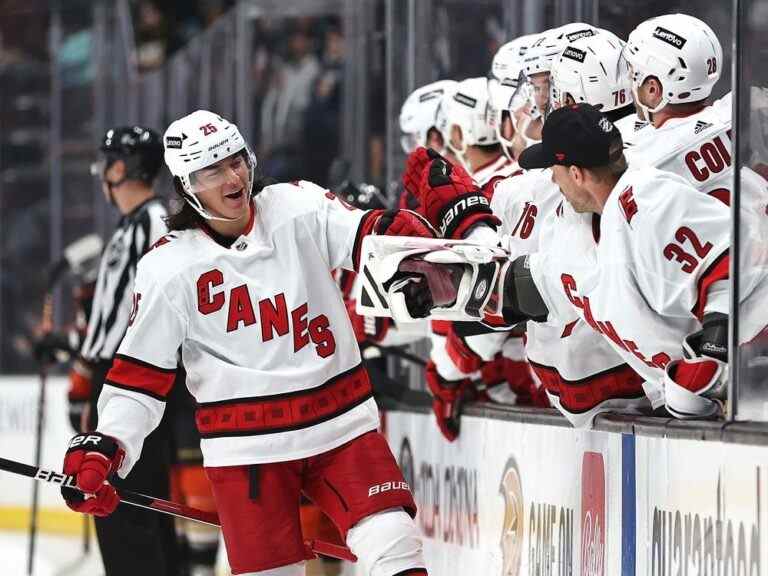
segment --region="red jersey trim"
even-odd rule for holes
[[[561,376],[557,369],[528,361],[547,392],[559,398],[561,406],[571,414],[585,413],[607,400],[618,399],[637,399],[646,396],[642,386],[644,380],[626,364],[621,365],[580,380],[567,380]]]
[[[338,375],[315,388],[276,395],[248,398],[242,398],[199,404],[194,418],[202,438],[213,438],[235,436],[246,436],[277,433],[305,428],[333,419],[372,398],[372,389],[367,372],[360,363],[354,368]]]
[[[702,321],[708,297],[707,293],[712,284],[718,281],[729,278],[729,265],[730,261],[729,254],[729,250],[726,250],[709,266],[699,279],[697,289],[698,295],[696,304],[691,312],[701,321]]]
[[[361,248],[362,239],[366,236],[372,233],[375,222],[377,217],[382,214],[383,210],[370,210],[361,219],[357,230],[354,242],[352,256],[354,270],[359,271]]]
[[[443,320],[432,320],[430,326],[433,333],[439,336],[447,337],[449,332],[451,328],[451,321]]]
[[[483,359],[473,350],[469,346],[465,339],[456,333],[452,325],[447,333],[446,350],[447,354],[458,369],[465,373],[471,373],[479,369],[483,363]]]
[[[159,400],[164,401],[173,386],[176,375],[176,369],[166,369],[157,367],[145,362],[122,355],[117,355],[105,379],[105,383],[127,390],[142,393]]]

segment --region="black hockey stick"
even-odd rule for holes
[[[218,515],[214,512],[208,512],[188,506],[116,487],[116,490],[121,501],[127,504],[148,509],[178,517],[220,527]],[[50,483],[78,490],[73,476],[37,467],[0,457],[0,470],[30,477],[37,481]],[[355,561],[356,557],[346,547],[316,540],[304,542],[313,553],[324,555],[344,560]]]
[[[427,363],[424,359],[409,352],[398,346],[382,346],[376,343],[368,342],[363,344],[363,348],[368,347],[372,347],[380,351],[383,356],[391,356],[405,360],[421,367],[425,367]]]

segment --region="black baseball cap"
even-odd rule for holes
[[[621,134],[612,122],[596,108],[587,104],[577,104],[560,108],[552,112],[545,121],[542,132],[542,142],[526,148],[521,154],[518,160],[520,166],[525,169],[546,168],[556,165],[570,166],[572,165],[585,168],[605,166],[615,159],[611,154],[617,155],[616,150],[623,151]]]

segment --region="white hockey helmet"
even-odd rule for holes
[[[613,33],[602,29],[600,34],[581,38],[567,45],[559,56],[554,60],[551,70],[551,85],[553,106],[557,107],[565,104],[565,96],[570,95],[576,103],[586,103],[596,107],[602,112],[608,112],[632,104],[632,91],[628,68],[622,56],[625,43]]]
[[[409,95],[401,107],[399,122],[401,133],[401,145],[404,152],[408,154],[420,146],[427,147],[427,137],[430,129],[436,128],[436,115],[444,94],[452,89],[458,82],[452,80],[440,80],[418,88]]]
[[[581,38],[597,35],[600,30],[588,24],[576,22],[548,30],[533,39],[523,58],[523,69],[525,76],[529,78],[535,74],[550,72],[553,60],[564,50],[565,46]]]
[[[453,91],[445,96],[441,105],[442,111],[445,115],[445,125],[443,129],[443,135],[450,148],[462,158],[469,146],[483,146],[499,143],[490,118],[492,111],[489,100],[489,80],[484,77],[466,79],[458,83]],[[462,137],[461,147],[456,147],[452,142],[450,133],[453,126],[457,126],[461,129]]]
[[[525,80],[523,72],[523,59],[530,45],[539,35],[531,34],[519,37],[501,46],[493,58],[491,72],[496,81],[489,82],[490,101],[492,109],[491,116],[491,121],[499,141],[503,146],[504,153],[511,159],[512,140],[504,136],[504,122],[508,116],[515,130],[514,112],[529,103],[531,94],[530,87]]]
[[[499,81],[502,86],[517,88],[523,81],[523,59],[529,47],[538,36],[534,34],[529,34],[517,38],[501,46],[494,56],[491,68],[492,75]]]
[[[722,48],[717,37],[708,25],[695,17],[684,14],[670,14],[649,19],[640,24],[629,36],[624,54],[629,65],[636,106],[640,107],[645,113],[657,113],[668,104],[695,102],[703,100],[709,96],[721,73],[723,62]],[[646,79],[652,76],[656,77],[662,85],[662,99],[656,107],[650,108],[639,102],[637,91]]]
[[[207,219],[227,221],[231,219],[214,216],[209,213],[198,198],[198,194],[205,190],[220,186],[222,175],[206,174],[204,179],[200,172],[228,157],[241,153],[248,166],[249,174],[248,190],[245,191],[249,199],[252,193],[257,163],[256,159],[237,127],[217,114],[204,110],[198,110],[171,123],[164,135],[164,156],[165,162],[173,176],[179,178],[184,191],[183,197],[201,216]]]

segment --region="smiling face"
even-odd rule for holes
[[[214,216],[231,220],[249,219],[249,207],[250,169],[245,153],[241,152],[228,157],[194,173],[191,178],[194,193],[209,213]]]

